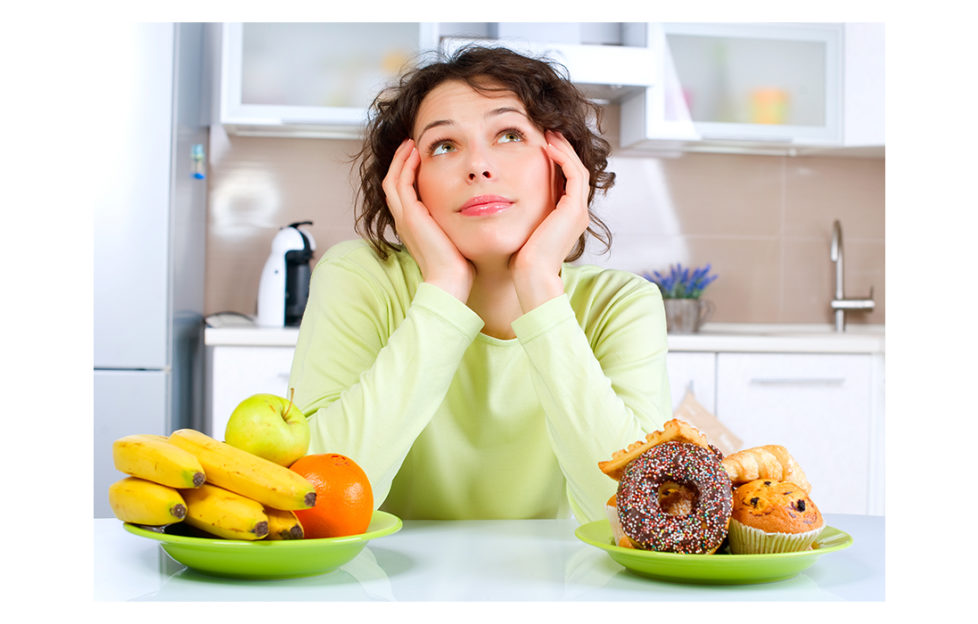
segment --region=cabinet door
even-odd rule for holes
[[[284,397],[288,397],[288,383],[294,351],[292,347],[217,346],[208,348],[207,363],[209,381],[205,432],[219,440],[223,440],[226,426],[232,412],[242,400],[259,393],[269,393]]]
[[[843,24],[690,24],[666,23],[649,25],[649,45],[656,51],[663,87],[628,96],[622,101],[621,146],[652,147],[688,142],[703,147],[718,144],[729,150],[747,146],[757,150],[781,151],[793,145],[832,146],[842,145],[843,79]]]
[[[666,24],[665,29],[666,40],[691,118],[705,139],[753,139],[837,143],[841,141],[842,81],[842,26],[835,24]]]
[[[768,444],[782,444],[795,457],[813,486],[812,498],[823,513],[868,513],[871,499],[880,493],[870,491],[870,482],[874,483],[878,473],[873,421],[873,361],[871,355],[779,354],[731,354],[720,353],[717,364],[717,416],[743,440],[745,448]]]
[[[844,40],[844,114],[844,142],[846,146],[885,146],[885,35],[883,23],[845,23]]]
[[[230,132],[242,134],[301,134],[304,130],[315,136],[344,138],[357,137],[365,121],[367,108],[379,91],[396,77],[406,65],[415,61],[421,51],[437,47],[435,25],[422,23],[227,23],[222,28],[220,120]]]
[[[715,384],[716,372],[716,354],[711,352],[669,352],[667,356],[667,366],[673,411],[680,404],[688,388],[692,391],[698,402],[714,415],[716,410],[716,388]]]

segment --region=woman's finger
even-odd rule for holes
[[[417,198],[417,193],[415,189],[416,174],[420,163],[420,155],[412,140],[410,150],[405,157],[397,178],[397,188],[399,196],[403,202],[410,201]]]
[[[411,152],[411,148],[414,144],[407,138],[397,149],[393,157],[386,176],[382,182],[382,188],[384,191],[387,199],[387,203],[392,215],[397,222],[400,218],[402,213],[403,203],[399,195],[399,191],[398,187],[400,178],[403,171],[405,162]]]
[[[560,167],[565,179],[565,184],[562,196],[558,198],[557,207],[572,207],[576,208],[575,212],[580,213],[580,219],[584,220],[587,212],[587,199],[589,192],[589,172],[582,162],[571,144],[560,133],[550,133],[548,144],[548,153],[554,162]]]
[[[569,141],[561,133],[550,131],[548,135],[548,153],[555,163],[559,165],[567,182],[566,192],[572,192],[576,194],[581,194],[586,198],[589,182],[589,173]]]

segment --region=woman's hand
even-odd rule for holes
[[[589,173],[572,146],[560,133],[546,131],[547,154],[560,168],[565,179],[565,186],[554,210],[542,221],[523,246],[511,259],[510,263],[521,308],[526,313],[543,303],[564,293],[560,272],[564,260],[574,248],[579,238],[587,229],[590,219],[587,204],[589,188]]]
[[[467,300],[474,280],[475,272],[474,266],[465,258],[432,217],[427,208],[420,202],[414,185],[420,161],[420,155],[413,140],[407,138],[396,151],[382,185],[386,195],[388,206],[394,219],[397,234],[419,266],[424,280],[445,290],[463,302]]]

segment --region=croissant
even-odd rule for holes
[[[780,481],[789,481],[796,484],[809,495],[811,491],[811,486],[801,468],[784,446],[776,445],[766,445],[738,451],[724,458],[721,462],[734,486],[757,479],[770,479]]]

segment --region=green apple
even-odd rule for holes
[[[307,453],[310,439],[310,429],[305,415],[288,399],[272,394],[256,394],[242,401],[231,414],[225,430],[225,443],[264,458],[283,466],[288,466]]]

